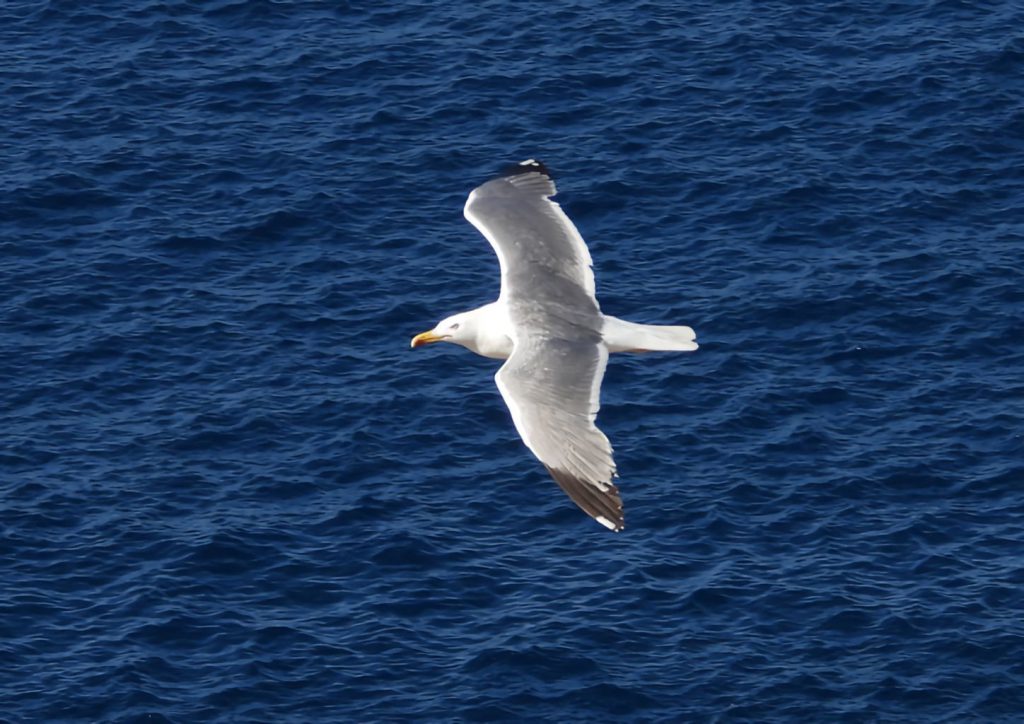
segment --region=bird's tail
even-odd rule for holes
[[[698,347],[693,329],[688,326],[651,325],[634,323],[605,315],[603,332],[604,340],[610,352],[682,351],[695,351]]]

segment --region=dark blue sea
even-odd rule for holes
[[[528,2],[11,1],[0,8],[0,721],[34,722],[1022,722],[1024,711],[1024,8],[1018,1],[756,2],[693,0]],[[411,335],[497,296],[499,268],[489,245],[461,216],[466,194],[509,164],[533,157],[553,170],[561,203],[590,244],[603,311],[639,322],[692,325],[702,346],[695,354],[622,355],[609,362],[598,422],[614,444],[628,528],[615,535],[577,510],[520,441],[492,378],[499,364],[448,344],[410,351]]]

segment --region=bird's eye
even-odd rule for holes
[[[460,323],[456,323],[453,323],[450,327],[453,331],[459,329],[460,325]]]

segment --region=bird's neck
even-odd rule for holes
[[[473,327],[476,333],[474,337],[464,343],[465,347],[478,354],[487,357],[497,359],[507,359],[512,353],[513,343],[504,330],[508,329],[509,325],[503,308],[495,302],[476,309],[471,312]]]

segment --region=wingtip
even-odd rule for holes
[[[600,515],[593,518],[599,523],[613,532],[620,532],[625,528],[624,523],[616,523]]]
[[[544,465],[555,481],[577,506],[604,527],[617,533],[625,528],[622,504],[618,489],[615,485],[609,483],[605,489],[600,489],[582,479],[562,470]]]
[[[548,168],[542,163],[534,159],[528,159],[517,164],[507,167],[499,178],[503,181],[528,194],[548,198],[553,196],[558,192],[553,176]]]
[[[509,177],[530,173],[538,173],[552,179],[552,175],[548,168],[541,162],[531,158],[506,167],[502,173],[502,176]]]

